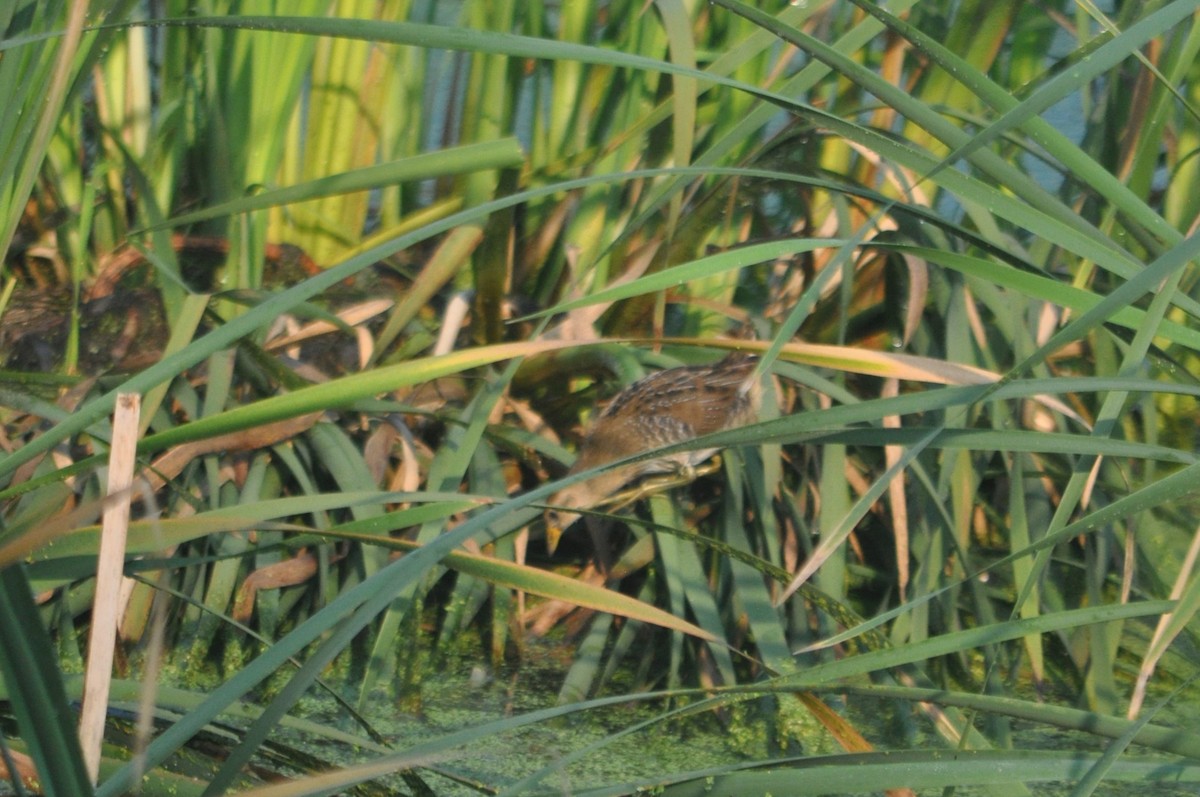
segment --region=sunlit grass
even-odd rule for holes
[[[110,412],[118,392],[142,393],[145,478],[130,539],[134,584],[122,627],[141,667],[162,631],[173,672],[214,682],[207,694],[141,693],[163,712],[143,759],[153,769],[232,712],[242,723],[205,787],[228,790],[318,680],[367,718],[421,682],[462,638],[478,639],[481,666],[517,667],[532,630],[557,627],[574,652],[557,689],[574,704],[486,722],[390,748],[376,736],[349,770],[264,791],[326,790],[453,761],[507,734],[585,712],[613,719],[629,699],[657,707],[595,742],[537,753],[501,793],[557,789],[564,769],[633,734],[670,732],[680,711],[739,732],[760,723],[767,743],[741,766],[696,764],[571,786],[579,793],[623,793],[657,784],[674,793],[819,793],[975,785],[1014,795],[1048,781],[1195,784],[1200,741],[1172,711],[1196,699],[1195,431],[1197,144],[1195,3],[1128,8],[1111,21],[1090,10],[995,5],[659,3],[440,6],[392,2],[274,4],[170,1],[153,7],[163,25],[137,25],[135,3],[100,4],[118,27],[79,31],[72,4],[27,4],[6,23],[0,85],[12,113],[0,126],[9,193],[0,198],[5,250],[0,335],[6,368],[61,373],[66,387],[3,373],[0,473],[4,706],[43,778],[80,792],[79,756],[59,671],[77,667],[86,631]],[[594,404],[650,370],[716,358],[734,335],[763,355],[772,378],[761,422],[698,442],[728,447],[718,474],[636,503],[615,520],[619,579],[587,585],[590,544],[578,530],[558,560],[544,554],[541,506],[558,489]],[[1087,733],[1103,752],[1043,752],[1010,728],[1023,722]],[[898,739],[830,707],[865,698],[885,701],[907,730]],[[120,794],[140,776],[133,763],[106,767],[98,793]],[[1057,129],[1042,116],[1060,104],[1078,105],[1075,129]],[[331,330],[298,344],[309,321]]]

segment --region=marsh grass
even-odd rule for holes
[[[419,793],[422,767],[448,768],[501,736],[642,700],[658,710],[579,748],[530,751],[530,771],[497,787],[505,795],[555,789],[557,772],[621,739],[663,731],[684,715],[766,726],[772,746],[737,766],[695,767],[574,786],[578,792],[828,793],[970,786],[1019,795],[1056,781],[1090,794],[1102,783],[1195,785],[1200,739],[1171,710],[1196,701],[1195,435],[1199,186],[1196,3],[1127,4],[1113,17],[1013,3],[748,5],[743,3],[463,4],[452,13],[430,3],[333,3],[185,3],[101,3],[85,4],[17,2],[5,8],[1,70],[3,167],[1,328],[8,369],[37,362],[61,382],[4,372],[0,621],[7,732],[26,746],[48,792],[87,792],[69,707],[86,632],[109,418],[117,392],[142,393],[144,490],[130,531],[123,636],[137,663],[115,685],[160,725],[126,747],[141,757],[103,767],[98,794],[118,794],[233,714],[241,719],[203,793],[229,790],[284,722],[325,737],[291,713],[317,683],[340,697],[357,763],[261,791],[326,794],[397,772]],[[776,381],[760,422],[694,445],[729,447],[718,475],[638,503],[619,520],[622,578],[609,589],[586,583],[587,543],[552,562],[540,548],[542,503],[559,488],[590,408],[649,369],[713,358],[732,344],[757,350]],[[465,634],[492,668],[518,661],[533,623],[569,632],[575,652],[561,684],[563,703],[395,745],[369,728],[382,699],[404,706]],[[857,699],[884,700],[914,731],[895,744],[828,706]],[[1013,723],[1085,732],[1093,745],[1057,751],[1024,744]],[[1078,131],[1056,130],[1042,115],[1066,102],[1078,106]],[[136,685],[161,654],[173,678],[155,692]]]

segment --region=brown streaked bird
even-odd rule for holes
[[[758,357],[736,351],[713,365],[680,367],[660,371],[635,382],[615,396],[590,427],[569,475],[652,449],[678,443],[748,423],[755,417],[762,394],[759,380],[751,379]],[[650,473],[688,472],[715,453],[716,449],[702,449],[682,452],[620,466],[564,488],[547,500],[546,525],[547,548],[553,552],[562,533],[581,516],[574,510],[589,508],[603,502],[628,482]]]

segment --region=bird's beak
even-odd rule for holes
[[[548,552],[554,554],[564,531],[572,525],[579,517],[579,513],[558,511],[551,509],[545,512],[545,539]]]
[[[563,531],[556,518],[551,518],[549,512],[547,512],[545,535],[546,548],[552,556],[555,552]]]

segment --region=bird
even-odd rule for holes
[[[714,364],[666,369],[640,379],[617,394],[591,424],[568,476],[643,452],[747,424],[755,418],[761,398],[761,383],[752,377],[759,358],[745,352],[733,352]],[[715,448],[679,452],[619,466],[562,488],[548,499],[545,516],[547,549],[553,553],[563,532],[581,516],[577,510],[590,508],[607,501],[624,485],[646,474],[675,473],[687,480],[694,477],[694,468],[717,452]]]

